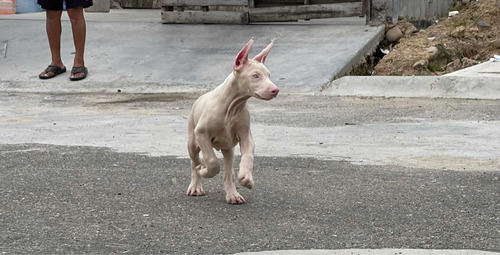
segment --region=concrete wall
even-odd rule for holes
[[[430,19],[436,17],[447,16],[449,9],[453,3],[453,0],[399,0],[399,14],[404,16],[411,20],[426,19]]]
[[[93,4],[92,6],[85,9],[85,11],[90,12],[109,12],[110,10],[111,3],[110,0],[93,0]]]
[[[450,7],[451,7],[454,1],[452,0],[372,0],[372,21],[382,21],[391,20],[393,9],[393,1],[399,1],[399,10],[398,15],[403,15],[411,21],[432,20],[438,17],[446,16]]]
[[[118,0],[122,8],[148,8],[146,9],[155,8],[160,8],[161,6],[161,0]]]
[[[392,15],[392,0],[372,0],[371,13],[371,21],[376,23],[377,22],[381,22],[389,20]]]

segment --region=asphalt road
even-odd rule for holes
[[[499,172],[464,172],[416,169],[390,166],[357,166],[346,162],[284,157],[256,157],[256,187],[251,191],[240,189],[248,204],[238,206],[226,205],[220,176],[206,183],[207,197],[189,197],[184,194],[189,181],[189,160],[170,157],[155,157],[126,153],[117,153],[104,148],[55,146],[26,144],[21,145],[2,145],[0,192],[1,216],[0,249],[7,254],[132,253],[149,253],[224,254],[246,251],[297,249],[394,248],[454,249],[473,249],[499,251],[500,225]]]
[[[255,186],[253,190],[239,189],[248,203],[240,206],[226,205],[221,175],[205,182],[206,197],[189,197],[185,195],[190,175],[184,140],[176,143],[179,134],[168,130],[185,129],[185,116],[197,94],[98,94],[2,93],[0,103],[0,251],[4,254],[108,254],[112,253],[147,254],[229,254],[254,251],[299,249],[364,249],[391,248],[432,249],[470,249],[500,252],[500,174],[497,155],[488,155],[498,150],[497,129],[500,117],[498,100],[363,98],[286,95],[270,102],[250,101],[258,154],[255,160]],[[301,147],[310,137],[285,142],[285,139],[325,129],[301,150],[282,153],[281,147]],[[412,158],[373,160],[391,152],[396,156],[399,149]],[[377,136],[392,129],[396,143],[380,140]],[[339,142],[329,140],[328,132],[337,132]],[[344,149],[349,144],[348,157],[340,157]],[[427,133],[435,133],[426,144],[425,139]],[[463,147],[481,144],[481,149]],[[396,137],[406,132],[410,137]],[[436,129],[428,129],[429,122]],[[315,147],[319,155],[314,157]]]

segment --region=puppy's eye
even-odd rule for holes
[[[259,76],[258,74],[253,74],[252,77],[256,79],[260,77]]]

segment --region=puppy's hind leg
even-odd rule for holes
[[[201,161],[199,157],[200,149],[197,145],[195,140],[194,135],[189,135],[188,142],[188,149],[191,160],[191,182],[189,186],[187,191],[187,195],[192,196],[201,196],[205,195],[202,185],[202,178],[199,173],[200,169],[201,169],[202,165]]]

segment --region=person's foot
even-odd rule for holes
[[[54,77],[62,73],[66,72],[66,69],[64,65],[60,66],[54,65],[49,65],[43,72],[39,74],[39,78],[42,79],[49,79]]]
[[[71,71],[70,81],[76,81],[85,79],[88,73],[88,69],[86,67],[82,66],[80,67],[73,67]]]

